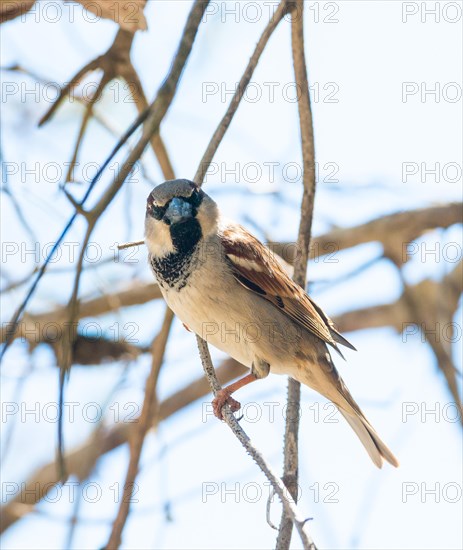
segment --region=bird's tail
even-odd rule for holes
[[[298,373],[298,377],[299,381],[314,389],[323,395],[335,404],[359,438],[374,463],[377,467],[381,468],[383,463],[383,459],[395,467],[399,467],[399,462],[391,451],[381,439],[362,412],[339,375],[331,361],[325,363],[319,362],[320,371],[312,370],[312,371],[322,376],[316,377],[307,377],[307,371],[301,369]]]
[[[381,439],[374,429],[361,412],[360,416],[356,411],[348,412],[339,407],[340,411],[357,435],[374,463],[379,468],[381,468],[383,463],[383,458],[385,460],[395,467],[399,467],[399,462],[391,451]]]

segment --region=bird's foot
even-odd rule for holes
[[[218,419],[223,420],[222,409],[226,402],[230,407],[233,413],[237,411],[242,407],[240,403],[230,396],[230,393],[225,389],[221,389],[216,395],[212,402],[213,410],[214,414]]]

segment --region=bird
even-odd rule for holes
[[[145,221],[145,243],[148,249],[148,261],[167,305],[187,328],[250,369],[249,374],[217,392],[212,404],[215,416],[222,419],[222,408],[227,402],[235,413],[241,406],[231,395],[238,389],[271,373],[287,375],[316,391],[335,404],[357,435],[375,465],[381,469],[384,460],[397,467],[399,462],[371,425],[351,395],[334,364],[329,349],[333,349],[342,355],[339,345],[355,350],[353,345],[338,332],[333,322],[302,288],[293,281],[282,263],[273,252],[242,226],[222,216],[216,203],[198,184],[187,179],[174,179],[157,185],[148,196]]]

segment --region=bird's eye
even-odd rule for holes
[[[197,188],[196,187],[193,191],[189,201],[193,206],[198,207],[202,200],[202,192]]]
[[[151,205],[150,206],[150,212],[153,217],[158,220],[160,220],[163,218],[165,211],[165,207],[161,207],[154,204],[153,204]]]

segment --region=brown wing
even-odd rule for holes
[[[309,299],[313,306],[317,311],[324,321],[328,327],[332,337],[336,342],[345,346],[355,351],[357,351],[355,347],[343,336],[339,333],[335,326],[334,322],[327,316],[320,306],[319,306],[308,296]]]
[[[234,275],[238,282],[248,289],[260,295],[272,303],[300,325],[325,342],[329,344],[339,352],[336,342],[353,347],[335,330],[332,322],[319,307],[315,305],[302,288],[292,281],[272,252],[240,225],[234,225],[226,227],[222,234],[222,243]]]

